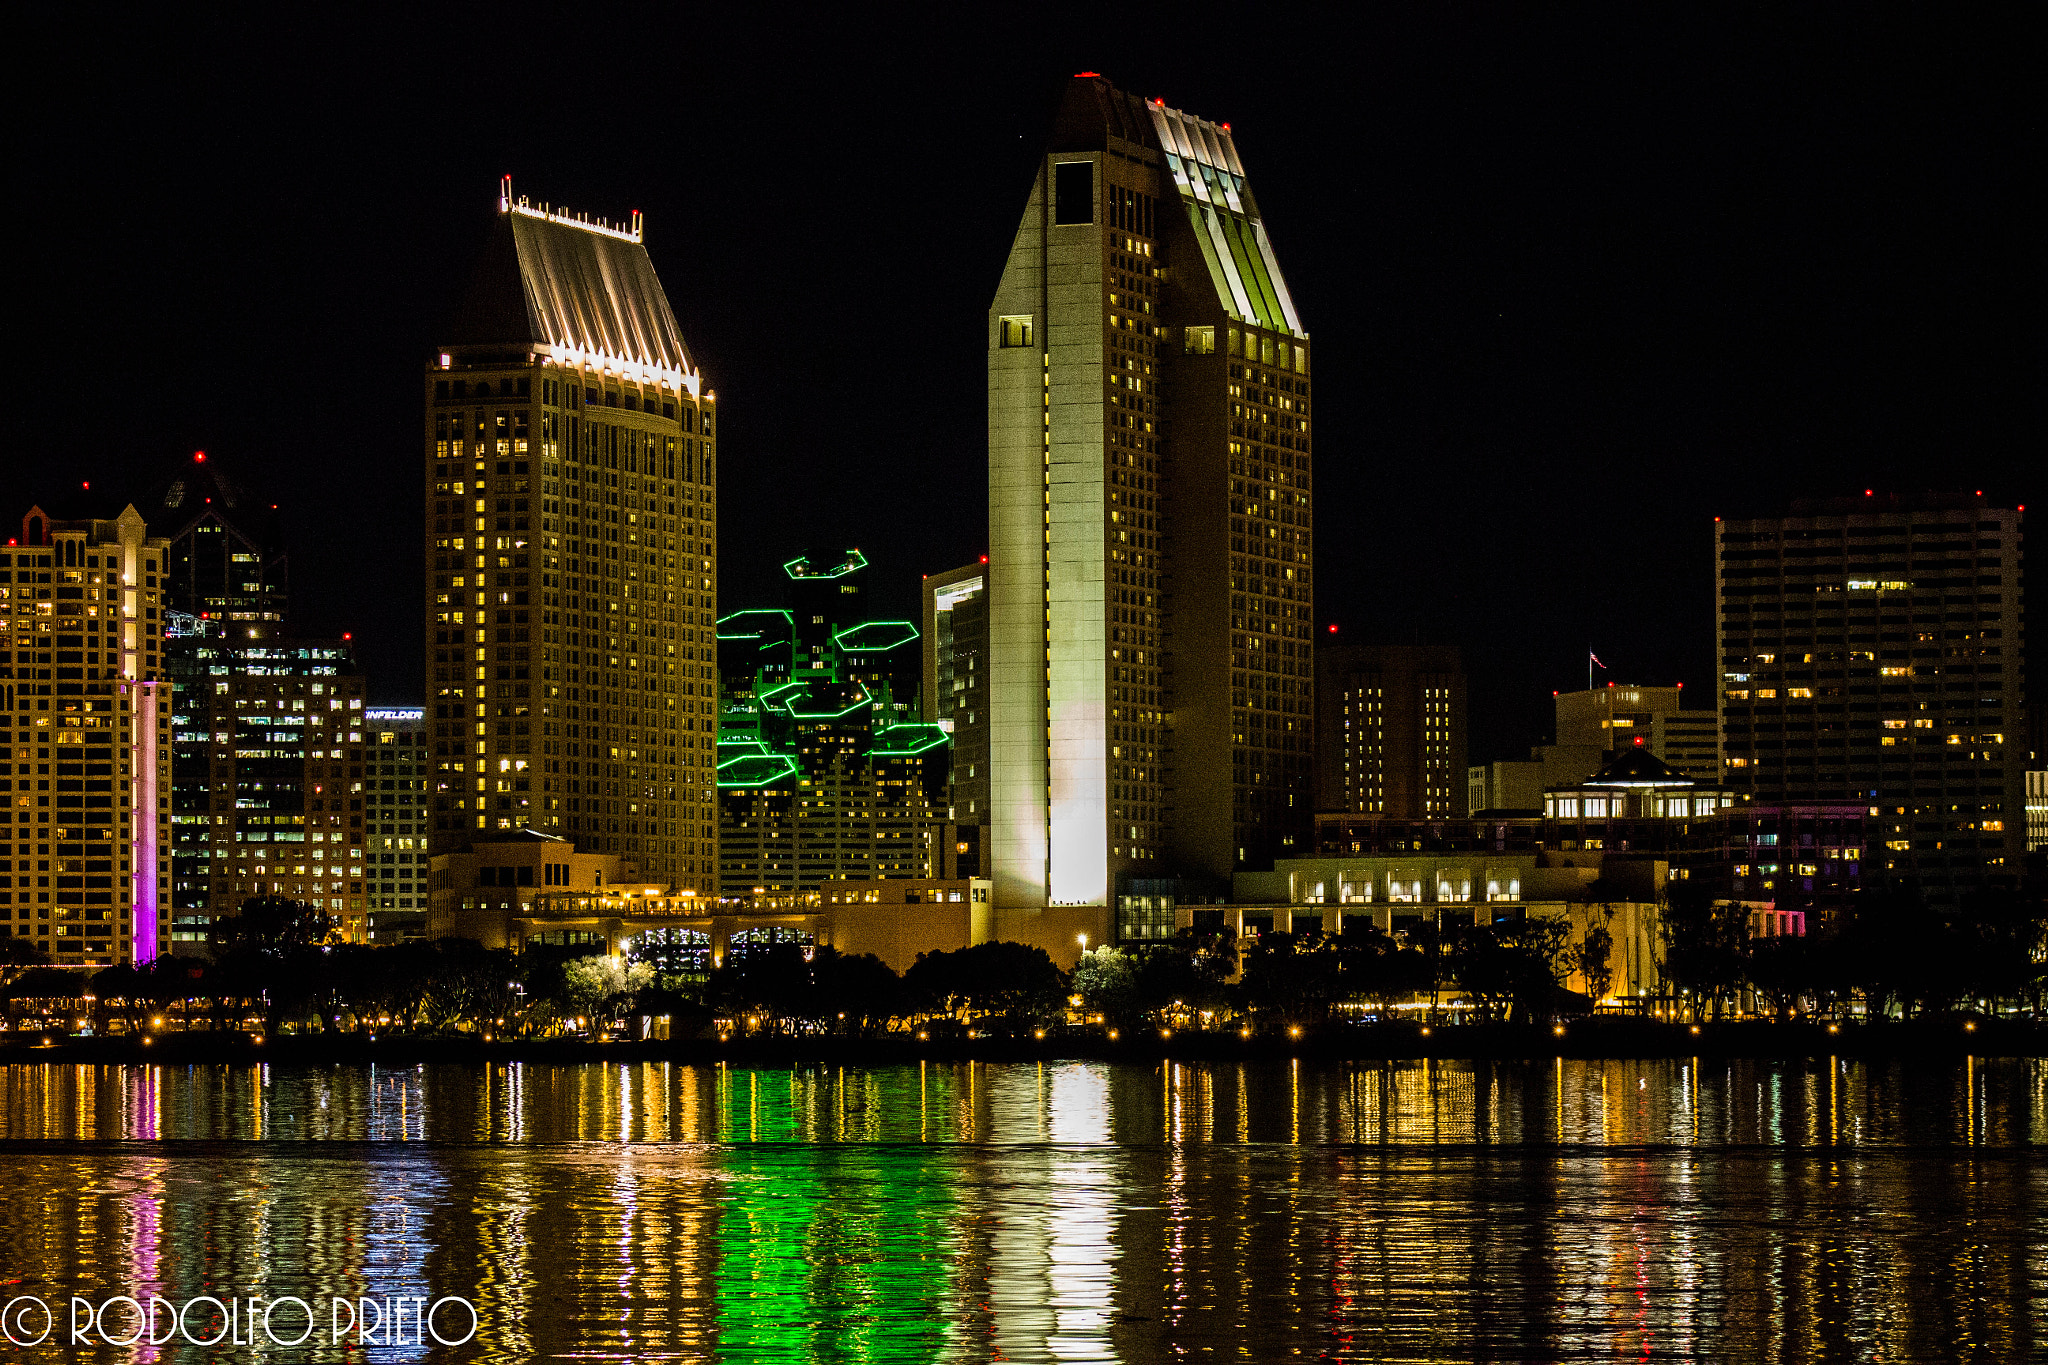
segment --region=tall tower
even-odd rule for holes
[[[179,462],[148,503],[147,520],[169,541],[165,585],[165,662],[172,689],[172,882],[168,907],[174,952],[202,952],[214,918],[236,912],[241,901],[285,883],[255,882],[249,854],[276,832],[270,827],[280,815],[305,816],[314,785],[324,787],[347,771],[307,773],[304,780],[268,781],[261,776],[301,734],[265,728],[254,745],[243,730],[255,701],[266,711],[279,699],[270,680],[274,665],[296,656],[275,646],[289,619],[288,563],[277,508],[226,474],[204,451]],[[348,925],[348,889],[320,881],[317,894],[320,907]],[[303,856],[280,871],[301,867],[291,893],[314,897]],[[349,652],[337,641],[327,643],[325,664]],[[241,753],[262,755],[238,774]],[[275,857],[260,861],[267,878],[276,864]],[[323,770],[331,760],[323,747],[318,757]],[[264,843],[262,853],[280,853],[273,843]]]
[[[1885,845],[1868,851],[1891,878],[1914,880],[1932,902],[1952,904],[1977,887],[2018,878],[2024,854],[2022,514],[1972,495],[1870,496],[1794,504],[1788,516],[1716,521],[1718,640],[1723,671],[1720,704],[1727,782],[1740,796],[1767,806],[1856,800],[1872,808],[1873,837]],[[1819,858],[1807,842],[1775,864],[1758,864],[1748,894],[1808,891]]]
[[[163,910],[169,887],[170,698],[162,667],[162,596],[167,542],[152,536],[132,504],[114,518],[55,519],[41,507],[31,508],[0,552],[0,751],[12,759],[12,798],[0,816],[0,854],[14,869],[0,892],[0,930],[30,941],[59,965],[145,964],[171,948],[170,922]]]
[[[624,859],[641,879],[709,893],[716,888],[715,401],[690,357],[644,245],[639,214],[622,227],[513,199],[508,177],[484,253],[462,306],[425,375],[426,630],[433,852],[459,851],[475,838],[530,827]]]
[[[1069,82],[988,319],[991,539],[989,575],[991,848],[998,905],[1107,904],[1127,879],[1216,878],[1305,846],[1312,749],[1309,345],[1227,127],[1132,97],[1089,72]]]

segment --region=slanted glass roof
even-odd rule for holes
[[[1306,334],[1266,234],[1227,126],[1217,125],[1154,102],[1148,105],[1168,164],[1224,309],[1239,321],[1305,338]]]

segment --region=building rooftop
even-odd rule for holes
[[[696,392],[698,375],[644,244],[637,212],[627,230],[511,199],[508,177],[495,222],[462,302],[443,337],[447,347],[514,346],[539,348],[559,360],[612,365],[645,378],[667,379]]]

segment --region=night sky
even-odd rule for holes
[[[1291,22],[1304,8],[1237,6],[1206,18],[1192,5],[1038,30],[1041,7],[1009,7],[1006,21],[777,18],[732,28],[676,10],[461,8],[428,25],[410,15],[127,20],[108,10],[82,28],[16,29],[10,103],[16,365],[6,480],[19,504],[85,480],[139,500],[197,448],[281,505],[289,529],[299,630],[354,634],[379,702],[419,700],[420,375],[484,236],[501,173],[521,194],[617,219],[636,207],[689,346],[721,400],[722,608],[777,600],[780,561],[801,550],[866,550],[881,604],[911,610],[919,575],[965,563],[985,550],[984,320],[1063,78],[1083,68],[1233,128],[1277,252],[1316,344],[1318,614],[1345,638],[1459,643],[1472,670],[1474,762],[1547,737],[1550,690],[1582,685],[1589,642],[1622,681],[1712,687],[1711,521],[1809,494],[1959,485],[2022,504],[2041,495],[2042,129],[2031,39],[1936,12],[1885,20],[1849,6],[1795,20],[1752,6],[1708,16],[1552,16],[1545,7],[1414,6],[1338,30]]]

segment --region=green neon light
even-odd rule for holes
[[[834,719],[845,716],[872,704],[872,697],[865,687],[860,687],[860,695],[853,703],[839,710],[815,711],[798,710],[795,702],[786,703],[784,709],[794,718],[804,720],[817,720]]]
[[[914,756],[947,744],[951,737],[938,725],[926,723],[904,723],[890,726],[875,733],[873,746],[869,751],[870,757]]]
[[[795,759],[785,755],[761,754],[743,756],[720,763],[717,772],[716,786],[720,788],[749,788],[775,785],[798,772],[798,765]]]
[[[853,573],[867,566],[867,561],[859,549],[851,549],[841,563],[829,570],[815,570],[810,567],[808,557],[800,556],[783,564],[784,571],[791,579],[804,579],[815,578],[826,579],[840,577]]]
[[[802,680],[791,680],[779,684],[764,691],[757,691],[756,700],[764,709],[771,710],[777,709],[778,705],[777,698],[793,689],[802,690],[807,686]]]
[[[869,621],[834,632],[834,643],[841,649],[849,652],[868,653],[883,652],[917,640],[919,633],[917,626],[909,621]]]
[[[777,617],[784,628],[788,627],[793,619],[788,611],[777,609],[745,609],[725,615],[717,620],[718,639],[759,639],[766,633],[766,629],[758,630],[726,629],[750,617]]]

